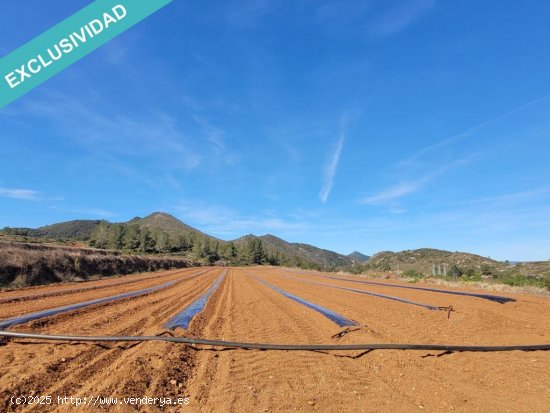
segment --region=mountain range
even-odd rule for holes
[[[119,224],[127,225],[136,224],[141,228],[145,228],[152,232],[162,232],[168,234],[172,238],[182,237],[208,240],[222,245],[232,243],[237,247],[244,246],[250,239],[259,239],[267,253],[276,254],[298,260],[322,268],[344,268],[349,267],[359,262],[364,262],[368,257],[358,252],[354,252],[348,256],[333,251],[322,249],[305,243],[291,243],[270,234],[261,236],[247,235],[232,241],[225,241],[204,233],[197,229],[186,224],[169,214],[161,212],[155,212],[143,218],[137,217]],[[94,220],[73,220],[36,228],[6,228],[1,232],[9,234],[41,239],[72,241],[89,241],[97,227],[104,221]]]
[[[462,252],[453,252],[427,248],[397,252],[385,251],[369,256],[357,251],[345,255],[303,243],[288,242],[271,234],[259,236],[250,234],[231,241],[221,240],[186,224],[169,214],[161,212],[156,212],[144,217],[136,217],[126,222],[110,224],[105,221],[93,220],[77,220],[58,223],[38,228],[4,228],[0,234],[20,236],[27,241],[37,240],[44,241],[74,241],[94,245],[92,239],[102,225],[114,227],[119,226],[125,227],[136,226],[142,230],[146,230],[158,238],[159,234],[170,240],[192,240],[195,245],[212,244],[221,250],[234,249],[246,250],[247,246],[259,240],[266,254],[272,257],[279,257],[282,264],[330,270],[347,269],[358,267],[374,270],[405,272],[409,270],[419,271],[425,275],[447,273],[453,266],[462,269],[483,269],[492,268],[493,272],[502,273],[513,267],[527,274],[550,275],[549,262],[533,263],[519,263],[499,262],[486,257]]]

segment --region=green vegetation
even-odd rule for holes
[[[490,281],[501,284],[518,287],[529,286],[543,288],[550,290],[550,276],[546,275],[528,275],[520,273],[519,268],[511,267],[504,269],[493,266],[483,265],[479,268],[469,268],[463,269],[457,266],[446,278],[453,280],[459,279],[468,282]]]
[[[409,278],[418,279],[423,277],[423,275],[419,272],[416,270],[411,268],[411,269],[406,270],[403,274],[404,277]]]
[[[550,290],[550,277],[546,277],[526,276],[522,274],[516,273],[506,273],[494,277],[495,280],[500,283],[512,286],[529,286],[541,288],[545,288]]]
[[[59,240],[70,240],[83,241],[87,240],[94,229],[100,222],[96,220],[76,220],[47,226],[35,229],[27,228],[11,228],[7,227],[1,230],[0,233],[7,235],[36,238]]]
[[[95,249],[91,249],[35,244],[26,244],[14,242],[1,242],[0,247],[0,288],[16,288],[34,285],[41,285],[78,279],[87,279],[91,277],[131,274],[131,273],[189,267],[193,265],[191,261],[182,257],[125,255],[112,251],[102,251]]]
[[[546,288],[550,290],[550,276],[544,275],[532,275],[522,274],[519,268],[508,265],[507,267],[501,268],[495,265],[483,264],[478,268],[469,268],[463,269],[455,265],[452,266],[448,276],[454,279],[459,278],[464,281],[474,281],[491,280],[496,283],[519,287],[524,286],[531,286],[541,288]]]
[[[484,281],[513,286],[531,286],[550,290],[550,262],[540,262],[513,264],[509,262],[500,262],[476,255],[463,253],[455,253],[430,249],[403,251],[398,253],[384,252],[375,255],[367,263],[357,264],[347,268],[348,272],[357,274],[374,271],[391,272],[395,273],[399,270],[401,275],[415,282],[426,276],[432,277],[432,271],[447,267],[447,275],[435,275],[434,277],[451,281],[478,282]]]
[[[355,251],[348,255],[348,257],[357,263],[364,263],[368,261],[370,257],[357,251]]]
[[[214,239],[198,232],[190,232],[186,234],[171,232],[157,228],[150,230],[148,226],[141,226],[137,223],[112,224],[102,220],[91,233],[89,241],[90,246],[101,249],[106,249],[139,254],[168,254],[185,256],[206,264],[241,265],[282,265],[293,266],[310,269],[320,269],[320,266],[304,261],[297,256],[290,257],[274,249],[267,249],[261,239],[257,237],[248,237],[237,242],[226,242]]]
[[[0,231],[0,237],[7,241],[52,244],[63,244],[78,242],[79,246],[89,245],[98,249],[106,249],[133,254],[166,254],[182,256],[204,264],[245,265],[278,265],[330,271],[351,267],[366,257],[359,253],[355,253],[350,257],[309,245],[297,243],[290,243],[269,234],[259,237],[249,235],[233,241],[221,241],[185,224],[169,214],[157,212],[143,218],[137,217],[127,222],[119,223],[111,223],[107,221],[78,220],[65,222],[35,229],[27,228],[6,228]]]
[[[483,279],[480,272],[472,268],[467,268],[462,276],[463,281],[477,282],[482,281]]]
[[[463,271],[458,265],[454,264],[450,267],[448,274],[449,276],[454,278],[461,277],[464,273]]]
[[[359,264],[355,264],[349,268],[348,271],[349,272],[353,274],[361,274],[365,272],[366,268],[365,267],[367,266]]]
[[[222,241],[185,224],[169,214],[157,212],[143,218],[137,217],[125,223],[111,223],[107,221],[79,220],[64,222],[35,229],[27,228],[5,228],[0,231],[0,238],[6,241],[48,244],[54,243],[63,245],[76,242],[77,247],[89,245],[95,248],[133,255],[168,255],[187,259],[203,265],[263,265],[284,266],[327,271],[345,270],[355,274],[371,272],[401,274],[413,280],[434,275],[450,280],[475,281],[491,281],[516,286],[536,286],[550,289],[550,261],[517,263],[501,262],[473,254],[425,248],[398,252],[384,251],[369,257],[356,251],[348,256],[302,243],[291,243],[271,235],[256,236],[248,235],[233,241]],[[446,276],[440,275],[446,271]]]

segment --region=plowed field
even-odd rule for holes
[[[333,412],[425,411],[512,412],[546,412],[550,410],[550,352],[500,352],[490,353],[378,350],[367,352],[262,351],[190,346],[160,342],[104,344],[11,339],[0,345],[0,411],[61,412],[86,411],[269,412],[306,411]],[[501,304],[478,298],[355,283],[321,277],[317,274],[277,268],[232,268],[187,330],[177,329],[171,335],[245,342],[296,344],[412,343],[472,345],[550,344],[550,297],[500,293],[517,301]],[[0,320],[37,311],[148,288],[171,281],[178,281],[170,287],[145,295],[87,307],[11,327],[9,331],[79,335],[157,335],[170,333],[163,325],[206,292],[222,272],[221,268],[202,269],[196,268],[70,285],[43,287],[0,293]],[[347,333],[324,315],[285,296],[260,280],[291,294],[335,312],[358,323]],[[433,306],[453,306],[455,311],[450,313],[330,287],[344,287],[397,297]],[[124,397],[188,398],[188,404],[177,406],[154,404],[131,405],[121,401]],[[52,404],[12,405],[13,396],[52,396]],[[58,403],[58,398],[64,396],[96,401],[95,405],[78,406]],[[98,398],[117,398],[117,404],[98,403]]]

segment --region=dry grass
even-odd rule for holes
[[[476,288],[482,290],[513,293],[526,293],[550,296],[550,292],[546,289],[532,286],[512,286],[496,282],[480,281],[453,281],[437,278],[423,278],[420,283],[433,285],[437,285],[453,287],[463,287]]]
[[[476,288],[482,290],[513,293],[526,293],[539,295],[550,296],[550,289],[530,285],[516,286],[507,285],[502,283],[497,279],[488,278],[485,280],[475,281],[464,279],[451,280],[437,277],[429,277],[409,278],[390,273],[378,271],[372,271],[362,274],[354,274],[340,270],[337,274],[341,276],[352,276],[373,279],[378,281],[389,280],[397,280],[412,283],[443,286],[459,288]]]
[[[17,243],[0,243],[0,288],[14,288],[60,282],[71,280],[87,279],[99,276],[110,276],[165,269],[189,267],[193,264],[188,260],[171,257],[148,257],[132,255],[123,255],[118,253],[88,249]]]

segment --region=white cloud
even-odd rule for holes
[[[338,168],[345,141],[345,128],[347,124],[349,115],[345,112],[340,119],[340,130],[338,139],[336,145],[325,166],[323,182],[319,195],[319,197],[322,203],[326,203],[334,185],[335,178]]]
[[[344,25],[348,25],[353,21],[363,18],[365,14],[373,5],[373,1],[363,0],[345,0],[347,1],[336,0],[321,3],[314,13],[313,17],[325,27],[328,25],[340,28]]]
[[[434,7],[436,0],[409,0],[400,2],[397,7],[387,9],[371,21],[369,25],[369,31],[374,35],[382,37],[392,35],[405,29],[421,18]]]
[[[439,168],[424,175],[415,180],[402,181],[372,195],[363,198],[359,200],[359,204],[369,205],[388,204],[405,196],[415,193],[437,177],[442,175],[453,169],[469,164],[482,158],[482,153],[476,153]]]
[[[384,37],[392,35],[406,29],[426,15],[436,5],[436,0],[402,0],[395,2],[390,2],[382,0],[335,0],[321,2],[313,15],[314,19],[327,30],[332,30],[339,33],[343,30],[350,30],[371,35],[377,37]]]
[[[265,16],[274,12],[282,6],[283,2],[282,0],[236,0],[226,3],[230,9],[226,16],[226,20],[233,28],[240,29],[253,27],[259,24]]]
[[[517,192],[487,197],[469,200],[462,203],[466,204],[493,203],[504,203],[502,202],[510,203],[519,202],[536,197],[543,195],[550,194],[550,188],[545,187],[527,191]]]
[[[111,156],[117,158],[117,163],[121,164],[125,156],[129,159],[141,158],[146,159],[148,164],[164,171],[191,170],[200,166],[203,158],[195,148],[194,144],[181,130],[178,120],[166,113],[158,111],[153,113],[135,114],[126,113],[116,114],[111,113],[108,108],[101,109],[85,104],[83,100],[75,100],[63,94],[50,95],[44,100],[36,99],[26,104],[26,113],[52,122],[52,126],[61,134],[86,149],[91,153],[104,158]]]
[[[336,147],[325,168],[323,185],[319,194],[320,200],[324,203],[326,203],[334,185],[334,181],[337,170],[339,163],[345,140],[343,133],[338,140]]]
[[[307,224],[304,221],[295,219],[286,219],[279,216],[268,211],[255,215],[246,215],[226,207],[214,205],[206,204],[202,202],[182,202],[173,209],[180,215],[182,220],[198,227],[207,233],[221,236],[226,235],[239,236],[251,233],[259,235],[263,233],[267,233],[294,232],[303,230]]]
[[[427,146],[419,150],[404,160],[400,162],[400,166],[410,166],[419,160],[440,150],[462,142],[463,141],[473,136],[480,131],[489,126],[504,120],[550,97],[550,94],[548,94],[528,102],[505,113],[491,119],[487,120],[464,131],[455,135],[443,139]]]
[[[111,211],[99,208],[87,207],[79,208],[81,207],[73,208],[64,208],[52,207],[52,209],[62,213],[78,214],[80,215],[93,216],[101,218],[113,218],[118,216],[119,214]]]
[[[26,189],[20,189],[0,188],[0,196],[13,199],[22,200],[26,200],[35,201],[40,199],[39,194],[37,191]]]
[[[524,104],[496,117],[483,122],[460,133],[438,141],[419,150],[407,158],[398,162],[394,166],[398,171],[398,176],[402,177],[397,183],[376,193],[360,199],[359,203],[367,205],[389,204],[420,190],[435,178],[453,169],[470,163],[481,158],[483,154],[477,153],[443,166],[441,164],[449,161],[449,153],[454,155],[460,151],[459,144],[465,140],[474,137],[481,131],[494,124],[504,120],[550,97],[550,93]],[[460,202],[461,204],[476,203],[501,202],[507,201],[512,202],[542,194],[546,192],[546,187],[533,191],[509,194],[493,197],[488,197]],[[424,171],[424,175],[416,179],[409,178],[419,175]]]
[[[182,188],[180,183],[176,178],[176,177],[171,174],[167,173],[165,176],[165,180],[173,189],[177,190],[181,190]]]
[[[205,136],[206,141],[211,150],[211,154],[208,160],[213,161],[216,166],[232,166],[239,162],[240,157],[236,152],[228,149],[224,137],[225,131],[209,122],[208,120],[198,115],[194,115],[193,118],[202,128]]]
[[[394,200],[413,193],[420,189],[423,184],[427,180],[421,180],[414,182],[403,182],[391,187],[390,187],[375,194],[364,198],[359,201],[362,204],[368,205],[383,204],[387,203]]]

